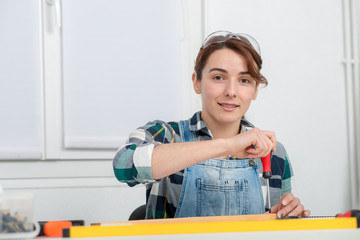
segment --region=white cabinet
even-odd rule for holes
[[[201,3],[189,0],[176,1],[158,0],[154,1],[76,0],[0,0],[0,108],[0,171],[0,184],[5,191],[28,191],[36,193],[38,220],[79,218],[91,222],[126,220],[132,210],[145,202],[145,190],[143,186],[132,188],[118,182],[114,176],[112,168],[112,160],[117,149],[135,128],[153,119],[176,120],[189,117],[193,111],[191,103],[193,98],[191,84],[193,62],[201,40]]]
[[[40,10],[38,0],[30,0],[26,1],[18,0],[13,1],[0,1],[0,103],[0,160],[13,159],[42,159],[44,151],[43,142],[44,138],[43,125],[42,73],[41,58],[41,41]]]
[[[69,149],[116,149],[124,143],[130,132],[143,125],[148,121],[157,119],[176,120],[181,118],[182,101],[181,56],[180,52],[181,42],[181,14],[180,2],[163,0],[148,1],[80,0],[76,1],[62,0],[62,49],[64,129],[64,148]]]
[[[0,159],[6,160],[17,159],[112,159],[117,149],[124,143],[131,131],[151,120],[159,119],[168,120],[177,120],[189,117],[191,75],[184,69],[183,62],[187,51],[183,51],[185,44],[183,2],[162,0],[151,1],[79,0],[75,1],[67,0],[20,0],[12,1],[6,0],[0,2],[0,29],[3,36],[0,40],[1,59],[0,77],[1,81],[0,96],[1,115],[0,122]],[[187,75],[184,80],[184,71]]]
[[[177,120],[189,116],[189,86],[191,82],[190,75],[183,65],[187,51],[182,51],[187,45],[184,34],[182,2],[161,0],[147,1],[81,0],[76,1],[62,0],[61,5],[56,1],[43,3],[45,87],[45,115],[46,159],[112,159],[117,149],[124,143],[130,132],[152,120],[158,119],[169,120]],[[184,79],[185,72],[188,78]]]

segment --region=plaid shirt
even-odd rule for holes
[[[170,218],[174,217],[181,191],[184,170],[178,172],[159,180],[152,179],[151,158],[154,147],[160,144],[182,142],[179,131],[178,122],[167,122],[156,120],[151,122],[131,133],[125,145],[121,147],[114,158],[113,165],[114,172],[117,179],[122,182],[126,182],[130,186],[134,186],[141,183],[146,184],[146,199],[147,205],[146,218]],[[276,151],[272,154],[271,163],[272,176],[270,180],[270,186],[271,206],[276,204],[284,193],[294,192],[293,174],[290,162],[285,149],[279,142]],[[201,112],[196,112],[190,120],[190,130],[194,132],[198,141],[210,140],[213,139],[212,135],[205,123],[201,118]],[[265,209],[269,209],[267,201],[266,180],[262,178],[262,165],[260,159],[255,159],[258,165],[265,205]],[[244,119],[241,122],[241,132],[254,127],[251,123]]]

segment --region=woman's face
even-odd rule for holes
[[[242,117],[244,116],[248,109],[252,100],[256,98],[257,94],[257,86],[256,82],[251,76],[248,71],[246,59],[241,55],[230,49],[225,48],[223,49],[217,50],[210,55],[206,64],[202,72],[202,79],[198,80],[195,73],[193,77],[193,82],[194,88],[197,93],[202,95],[202,117],[208,126],[215,126],[227,124],[235,124],[239,126]]]

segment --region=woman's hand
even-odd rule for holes
[[[257,128],[252,129],[241,133],[229,139],[231,146],[230,150],[230,154],[235,156],[238,158],[259,158],[268,155],[271,151],[274,152],[276,148],[276,140],[275,133],[270,131],[264,131]]]
[[[305,217],[310,216],[310,210],[304,210],[304,206],[301,204],[300,199],[296,197],[292,194],[291,193],[287,193],[282,196],[282,197],[278,203],[271,208],[271,213],[276,213],[279,218],[286,216],[298,216]]]

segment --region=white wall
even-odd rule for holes
[[[260,44],[263,60],[263,73],[269,81],[269,85],[261,90],[256,101],[252,105],[247,116],[254,124],[263,129],[271,130],[275,132],[279,141],[285,145],[291,160],[295,172],[298,194],[305,206],[311,210],[314,215],[331,215],[350,210],[349,167],[347,150],[345,86],[344,72],[342,63],[343,52],[342,5],[340,0],[306,0],[296,1],[274,0],[256,0],[250,1],[228,0],[226,1],[206,1],[205,16],[206,34],[218,29],[225,29],[236,32],[244,32],[254,36]]]

